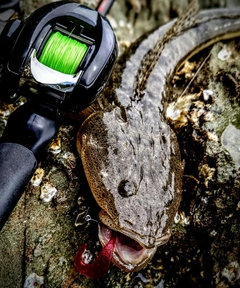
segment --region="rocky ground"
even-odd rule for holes
[[[239,133],[239,70],[240,66],[239,39],[218,43],[192,60],[194,65],[173,78],[176,89],[174,93],[179,93],[195,72],[200,63],[211,53],[203,68],[198,74],[184,99],[186,103],[192,102],[183,113],[186,117],[174,119],[172,123],[178,135],[185,164],[185,172],[183,190],[183,200],[173,228],[173,235],[167,244],[159,248],[151,263],[139,273],[126,273],[112,265],[107,276],[98,280],[91,280],[78,274],[73,265],[74,255],[80,246],[87,242],[91,251],[97,253],[100,249],[97,234],[97,225],[92,221],[88,222],[84,221],[84,216],[87,212],[93,218],[97,218],[97,207],[91,195],[75,146],[75,141],[78,125],[63,125],[39,165],[38,173],[28,186],[14,211],[0,234],[0,287],[44,287],[48,288],[63,287],[95,287],[159,287],[240,287],[240,206]],[[178,1],[116,0],[108,17],[117,36],[121,52],[125,50],[133,40],[144,33],[178,15],[183,11],[187,1]],[[219,1],[206,1],[201,2],[201,8],[224,6],[240,6],[239,0]],[[26,15],[50,1],[32,1],[24,0],[23,4]],[[1,104],[1,130],[9,113],[15,108]],[[83,2],[94,7],[96,0]]]

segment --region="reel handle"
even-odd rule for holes
[[[46,148],[58,131],[58,124],[55,117],[56,116],[50,117],[51,111],[47,108],[29,101],[15,110],[10,116],[0,142],[0,230],[1,230],[8,218],[21,196],[27,183],[29,182],[37,167],[38,162]],[[45,116],[48,114],[49,117]]]

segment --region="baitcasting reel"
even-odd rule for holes
[[[21,94],[30,99],[34,99],[49,106],[66,111],[78,112],[94,101],[105,85],[117,56],[117,47],[115,37],[111,27],[107,20],[96,11],[80,5],[76,3],[60,2],[56,2],[40,8],[36,11],[24,21],[16,20],[9,21],[2,33],[0,40],[0,52],[2,65],[0,77],[0,84],[1,98],[5,101],[14,102]],[[74,69],[61,71],[56,62],[62,60],[66,61],[62,68],[67,67],[74,67]],[[50,57],[49,63],[44,61],[44,57]]]

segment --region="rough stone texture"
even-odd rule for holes
[[[181,145],[185,167],[183,199],[179,214],[174,225],[173,234],[168,244],[159,248],[151,263],[139,273],[127,274],[112,265],[107,276],[99,280],[91,280],[78,274],[73,265],[74,254],[82,244],[87,242],[91,251],[96,254],[101,249],[97,237],[97,225],[92,221],[85,223],[84,216],[87,212],[93,218],[97,218],[97,207],[92,198],[75,147],[75,137],[78,127],[69,125],[62,126],[57,137],[38,166],[45,171],[40,186],[28,185],[17,206],[0,234],[0,287],[44,287],[48,288],[59,287],[183,287],[240,287],[240,238],[239,234],[240,212],[240,175],[230,154],[221,144],[221,135],[229,123],[239,127],[239,85],[239,42],[229,41],[226,45],[232,54],[228,60],[223,61],[218,59],[218,53],[224,44],[218,43],[212,48],[210,57],[187,93],[199,93],[193,99],[191,110],[187,111],[189,121],[179,128],[178,123],[174,122]],[[186,1],[160,1],[153,0],[131,1],[116,0],[109,17],[118,38],[122,51],[136,37],[182,12]],[[49,1],[24,1],[26,15]],[[45,202],[47,197],[41,197],[41,192],[44,187],[49,191],[54,188],[58,190],[50,202]],[[187,74],[183,73],[174,79],[180,90],[188,81]],[[207,1],[203,1],[202,7],[214,7],[227,4],[223,1]],[[214,91],[209,100],[203,100],[202,90]],[[204,52],[193,59],[198,65],[208,55]],[[12,110],[11,106],[1,105],[1,111]],[[229,0],[227,5],[240,5],[239,1]],[[2,123],[6,120],[8,116],[2,116]],[[138,13],[139,3],[143,6]],[[92,6],[95,1],[90,1]]]

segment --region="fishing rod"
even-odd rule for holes
[[[77,113],[95,101],[107,82],[117,57],[118,51],[116,39],[108,20],[104,17],[108,12],[113,2],[108,0],[100,2],[98,8],[99,12],[74,2],[61,1],[48,4],[38,9],[24,20],[18,19],[8,20],[12,10],[19,8],[18,1],[13,0],[6,9],[11,11],[6,18],[2,17],[0,4],[0,21],[6,19],[0,38],[0,99],[8,103],[15,103],[21,95],[27,99],[26,103],[17,108],[10,116],[0,141],[0,230],[1,230],[21,196],[26,185],[34,173],[40,160],[48,145],[57,133],[63,117]]]

